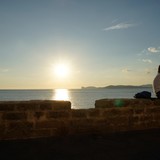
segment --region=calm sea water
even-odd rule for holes
[[[154,97],[154,95],[152,92],[152,88],[125,88],[123,89],[73,89],[69,90],[65,89],[45,90],[0,90],[0,101],[7,101],[26,100],[67,100],[71,101],[72,105],[72,108],[94,108],[95,100],[106,98],[114,99],[115,98],[133,98],[134,95],[138,92],[144,91],[148,91],[152,93],[152,97]]]

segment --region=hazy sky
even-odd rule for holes
[[[157,72],[157,68],[160,63],[160,0],[0,0],[0,89],[27,88],[79,88],[82,86],[101,86],[125,84],[138,85],[152,83],[153,79]],[[70,72],[67,76],[61,77],[54,72],[54,67],[62,63]]]

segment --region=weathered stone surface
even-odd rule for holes
[[[36,111],[33,116],[34,116],[36,120],[45,120],[46,118],[46,112],[38,111]]]
[[[38,127],[38,129],[43,128],[59,128],[57,127],[61,126],[61,121],[59,120],[49,120],[45,121],[41,121],[39,122],[40,121],[36,122],[35,126],[36,130]]]
[[[41,137],[49,137],[55,135],[55,133],[53,133],[53,130],[48,128],[49,129],[45,129],[41,128],[43,129],[35,129],[30,132],[30,136],[34,138],[34,137],[38,137],[36,138]]]
[[[19,128],[18,129],[14,129],[10,130],[9,129],[4,132],[6,133],[4,133],[2,138],[0,139],[25,139],[29,137],[31,138],[30,134],[31,136],[31,130],[33,129],[29,129]]]
[[[160,105],[159,107],[153,106],[154,107],[150,107],[146,108],[146,112],[149,113],[160,113]]]
[[[4,113],[2,117],[2,119],[7,120],[26,120],[27,118],[27,114],[22,112],[7,112],[9,113]]]
[[[140,100],[136,99],[128,100],[129,99],[121,101],[108,100],[103,101],[104,106],[93,109],[71,109],[71,105],[70,102],[60,101],[38,101],[10,102],[0,102],[1,106],[0,115],[0,140],[5,139],[16,139],[33,138],[55,136],[63,136],[77,134],[92,134],[96,133],[101,134],[126,131],[150,129],[156,128],[160,128],[160,110],[159,101],[155,100]],[[106,102],[108,103],[106,106]]]
[[[70,112],[68,111],[49,111],[51,112],[47,112],[47,118],[57,118],[55,119],[64,118],[69,118],[70,116]]]
[[[79,109],[77,110],[73,110],[71,111],[72,117],[73,118],[87,118],[87,110],[83,109]]]
[[[15,121],[17,122],[13,121],[15,122],[11,121],[13,122],[9,122],[7,128],[9,130],[29,130],[33,128],[33,123],[32,122],[24,121]]]
[[[28,102],[19,102],[21,103],[17,104],[16,109],[20,111],[24,111],[31,110],[35,111],[39,110],[39,108],[40,104],[36,102],[32,102],[31,104],[31,101],[26,101]]]
[[[140,108],[136,107],[134,110],[134,114],[143,114],[144,112],[144,108]]]
[[[99,117],[100,115],[100,110],[98,109],[88,109],[88,115],[87,113],[88,117],[92,117],[90,118],[95,117]]]
[[[4,132],[6,128],[6,127],[5,123],[1,124],[0,125],[0,132],[3,133],[4,133]]]
[[[0,111],[13,111],[15,109],[15,105],[14,104],[10,104],[9,102],[9,104],[4,102],[3,104],[1,101],[0,106]]]
[[[95,108],[109,108],[114,106],[113,100],[105,99],[101,99],[103,100],[96,100],[95,103]]]
[[[43,110],[70,110],[71,108],[71,103],[68,101],[50,101],[52,100],[48,101],[50,100],[47,100],[43,101],[40,105],[40,109]]]
[[[160,100],[156,99],[152,100],[153,99],[99,99],[101,100],[96,100],[95,104],[95,108],[103,108],[118,107],[139,107],[154,106],[160,106]]]
[[[55,101],[54,106],[52,109],[55,110],[71,110],[71,102],[67,101]]]

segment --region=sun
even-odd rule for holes
[[[64,78],[69,76],[70,70],[69,66],[66,64],[56,64],[54,67],[54,72],[57,77]]]

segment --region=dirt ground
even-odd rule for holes
[[[9,159],[20,160],[18,159],[25,160],[83,160],[160,160],[160,130],[152,130],[148,131],[143,131],[122,133],[118,133],[103,135],[81,135],[71,136],[52,138],[45,138],[24,140],[0,141],[0,156],[2,160]]]

